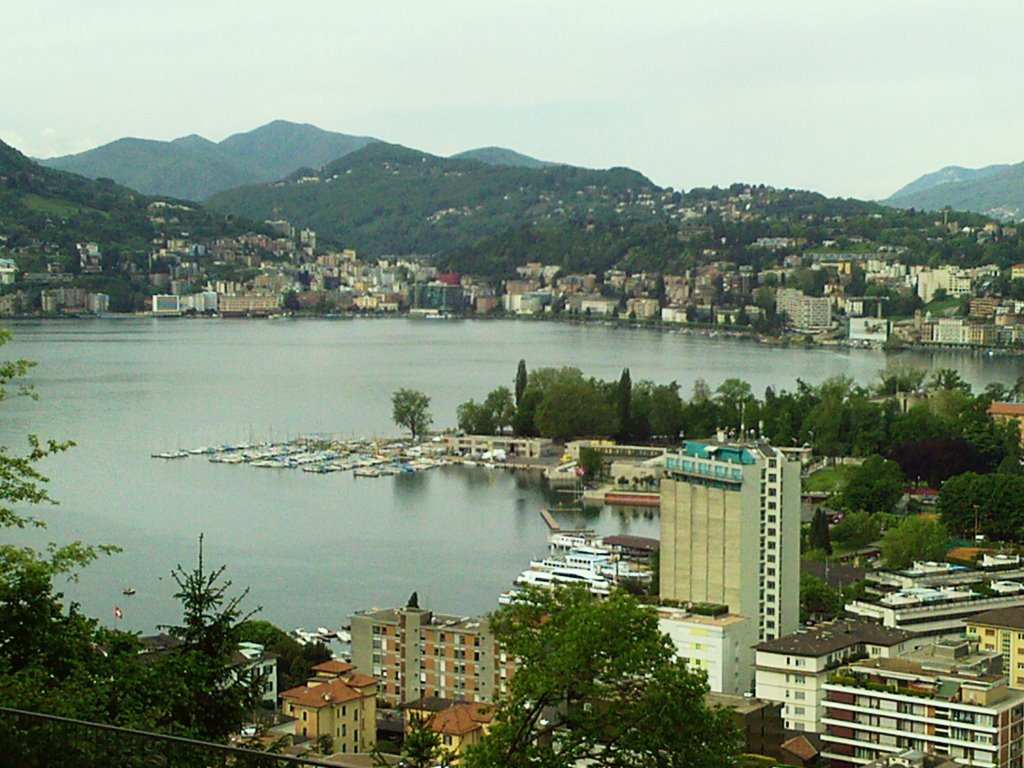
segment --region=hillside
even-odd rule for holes
[[[994,165],[973,169],[951,166],[923,176],[902,188],[885,200],[885,204],[903,208],[916,208],[926,210],[939,210],[947,206],[955,209],[972,211],[1003,219],[1024,219],[1024,163],[1014,165]]]
[[[473,149],[458,153],[451,156],[452,159],[462,159],[477,160],[488,164],[513,167],[534,168],[541,168],[559,164],[537,159],[506,148],[492,146]]]
[[[304,166],[318,167],[373,142],[372,138],[328,132],[311,125],[276,121],[251,131],[233,135],[218,143],[193,135],[167,141],[124,138],[85,152],[41,161],[44,165],[93,178],[108,178],[145,194],[166,195],[182,199],[201,200],[217,192],[243,185],[277,180]]]
[[[323,239],[373,255],[392,253],[431,253],[472,244],[478,240],[523,225],[548,224],[574,219],[608,220],[622,216],[652,217],[654,210],[652,197],[662,192],[639,172],[627,169],[593,170],[564,166],[529,168],[494,165],[476,160],[437,157],[421,151],[381,142],[366,146],[314,172],[305,171],[281,182],[239,188],[215,195],[206,202],[216,210],[253,219],[285,218],[295,225],[314,228]],[[648,205],[638,204],[645,197]]]

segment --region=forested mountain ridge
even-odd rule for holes
[[[1024,162],[1012,165],[1004,164],[992,165],[977,169],[950,166],[921,177],[897,191],[883,202],[896,207],[930,210],[940,210],[947,207],[980,213],[1003,220],[1024,218]]]
[[[192,200],[201,200],[217,192],[238,186],[280,179],[304,166],[318,167],[376,140],[372,138],[325,131],[314,126],[278,120],[250,131],[236,134],[216,143],[194,134],[169,141],[124,138],[81,153],[42,160],[44,165],[80,174],[92,178],[107,177],[146,194],[163,195]]]
[[[213,209],[257,219],[287,219],[296,225],[315,229],[321,238],[374,255],[390,253],[434,253],[468,245],[516,226],[556,223],[573,219],[608,221],[624,215],[651,218],[657,215],[655,200],[663,191],[640,173],[630,169],[591,170],[569,166],[530,168],[494,165],[471,159],[444,158],[401,146],[379,142],[367,146],[317,170],[305,169],[280,182],[231,190],[211,197],[207,202]]]

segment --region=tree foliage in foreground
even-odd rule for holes
[[[706,680],[702,674],[689,671],[676,654],[669,638],[659,632],[655,613],[621,590],[605,600],[596,600],[581,586],[529,591],[524,599],[493,614],[490,623],[508,653],[521,661],[509,683],[509,694],[497,703],[494,724],[483,740],[466,754],[465,768],[566,768],[577,765],[688,768],[719,768],[736,764],[739,742],[730,711],[705,706]]]

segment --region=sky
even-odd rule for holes
[[[3,0],[4,44],[0,50],[0,138],[34,158],[76,153],[125,136],[166,140],[194,133],[216,141],[280,118],[335,131],[378,138],[442,155],[493,144],[540,158],[590,167],[631,166],[661,185],[679,189],[744,182],[815,190],[833,196],[881,199],[922,174],[950,165],[977,166],[1024,161],[1024,92],[1018,80],[1024,69],[1024,1],[919,0],[684,0],[609,2],[602,0],[435,0],[431,2],[318,0],[177,0],[170,2]]]

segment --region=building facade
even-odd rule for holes
[[[1004,670],[1011,688],[1024,691],[1024,606],[1016,606],[988,611],[971,617],[966,620],[966,637],[978,643],[980,650],[1000,653]]]
[[[766,443],[736,444],[691,440],[677,453],[665,456],[665,476],[660,485],[660,595],[684,603],[710,603],[727,605],[730,612],[749,618],[755,624],[755,640],[764,641],[795,631],[799,622],[800,463]]]
[[[283,714],[295,718],[295,735],[309,738],[314,741],[329,740],[330,752],[355,753],[369,753],[376,747],[376,725],[377,678],[355,672],[354,665],[334,659],[312,667],[313,676],[305,685],[283,691],[281,697]]]
[[[887,658],[896,656],[914,648],[913,635],[865,621],[837,620],[756,645],[756,697],[781,704],[784,723],[786,730],[821,733],[824,729],[824,686],[830,671],[854,658]]]
[[[835,671],[825,686],[826,695],[822,754],[832,768],[857,768],[885,756],[910,750],[929,752],[956,760],[959,765],[989,768],[1021,768],[1024,731],[1024,693],[1010,689],[1002,673],[999,653],[976,651],[965,639],[933,644],[898,658],[877,658],[858,661]]]
[[[754,621],[727,611],[718,615],[699,615],[686,610],[661,607],[657,609],[659,631],[669,637],[688,667],[705,672],[710,690],[715,693],[728,694],[743,694],[752,690],[754,673]]]
[[[789,326],[797,330],[808,331],[821,331],[829,328],[832,322],[831,309],[831,300],[827,297],[813,297],[804,295],[802,291],[794,289],[782,288],[777,291],[776,298],[776,307],[778,312],[786,314]]]
[[[353,661],[359,668],[371,670],[381,681],[379,695],[381,700],[392,707],[430,696],[473,702],[490,703],[507,690],[507,682],[514,669],[513,663],[499,647],[485,617],[460,617],[443,615],[408,605],[404,608],[378,610],[356,613],[350,617]]]

